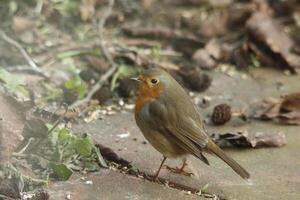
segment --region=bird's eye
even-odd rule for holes
[[[153,84],[157,84],[158,82],[158,80],[154,78],[152,79],[151,80],[152,85]]]

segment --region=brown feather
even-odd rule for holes
[[[207,150],[213,153],[223,160],[226,163],[238,174],[243,178],[245,179],[249,179],[250,178],[250,174],[240,165],[234,160],[232,158],[225,154],[225,152],[221,149],[214,143],[210,140],[207,144]]]

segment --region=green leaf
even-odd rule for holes
[[[55,146],[53,150],[53,152],[51,156],[51,159],[49,161],[51,160],[51,162],[61,162],[62,160],[62,152],[61,154],[60,150],[58,146]]]
[[[14,1],[10,1],[8,6],[9,8],[9,13],[11,14],[15,14],[15,13],[18,9],[18,4]]]
[[[74,12],[78,11],[78,1],[70,0],[51,0],[51,3],[54,9],[58,11],[61,15],[66,16],[70,15],[70,13],[76,13]]]
[[[98,164],[99,163],[88,161],[84,161],[86,162],[83,162],[84,169],[87,171],[92,172],[99,171],[100,167]]]
[[[0,69],[0,82],[3,82],[4,87],[9,91],[17,95],[18,96],[24,97],[28,97],[29,95],[29,93],[25,87],[24,88],[25,83],[24,78],[18,75],[15,75],[10,73],[4,69]]]
[[[61,128],[63,129],[59,130],[58,139],[58,143],[61,144],[65,144],[69,142],[71,142],[72,135],[70,134],[70,130],[65,128]]]
[[[72,79],[69,80],[64,83],[66,84],[64,84],[67,89],[75,91],[78,95],[79,97],[83,97],[85,94],[87,90],[86,84],[82,81],[80,77],[78,75],[76,76]]]
[[[209,183],[208,183],[204,185],[201,189],[202,192],[207,192],[208,186],[209,188]]]
[[[161,47],[159,46],[154,46],[151,50],[151,55],[155,60],[160,61],[161,61],[162,56],[161,55]]]
[[[120,65],[116,73],[113,75],[111,83],[111,90],[114,90],[116,87],[117,80],[121,78],[134,76],[137,72],[136,68],[134,66],[124,65]]]
[[[49,166],[53,171],[54,174],[59,180],[64,181],[68,180],[72,174],[74,172],[64,164],[62,163],[57,163],[51,162],[50,161]]]
[[[62,98],[63,96],[63,92],[61,88],[59,88],[56,86],[45,83],[43,83],[43,85],[45,88],[47,92],[47,94],[42,97],[41,96],[41,101],[48,102],[46,101],[56,100],[56,101]]]
[[[97,159],[99,163],[102,167],[108,168],[108,166],[100,152],[99,148],[95,147],[94,146],[94,150],[97,156]]]
[[[94,146],[94,145],[90,137],[86,136],[88,137],[82,138],[78,138],[76,141],[76,150],[79,155],[84,156],[90,156],[92,152],[92,150]]]

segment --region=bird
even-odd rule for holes
[[[184,157],[182,167],[177,169],[183,173],[186,165],[186,157],[191,154],[209,166],[209,162],[203,153],[208,153],[216,155],[226,163],[240,176],[244,179],[250,179],[250,174],[244,168],[228,155],[210,139],[204,126],[200,113],[199,108],[195,105],[190,97],[183,88],[169,73],[162,69],[153,67],[143,70],[139,76],[132,79],[138,82],[138,94],[135,103],[135,108],[134,112],[136,124],[150,144],[159,152],[163,155],[163,159],[154,177],[156,181],[161,169],[167,158],[175,158]]]

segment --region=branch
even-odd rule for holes
[[[110,54],[106,49],[104,42],[103,31],[105,23],[107,19],[110,15],[114,4],[114,0],[109,0],[108,8],[104,10],[106,10],[106,11],[101,19],[98,24],[98,32],[100,41],[99,44],[104,56],[107,60],[111,66],[111,68],[104,74],[101,77],[91,89],[86,96],[86,97],[73,103],[73,104],[68,107],[71,109],[73,109],[88,102],[92,97],[103,85],[108,79],[108,78],[112,76],[118,67],[118,66],[113,60]]]
[[[33,70],[40,74],[44,77],[47,78],[47,77],[42,71],[36,64],[26,51],[22,46],[21,44],[20,44],[16,41],[7,35],[6,34],[3,30],[0,29],[0,35],[4,41],[5,41],[17,48],[19,48],[18,49],[29,65],[32,69]]]
[[[5,200],[15,200],[15,198],[12,198],[3,194],[0,194],[0,198],[2,199],[3,198]]]
[[[30,66],[26,65],[18,65],[14,66],[9,66],[7,69],[7,71],[12,72],[12,73],[15,72],[27,73],[32,75],[36,75],[40,76],[44,78],[49,78],[48,76],[44,74],[41,70],[38,70],[38,71]]]

